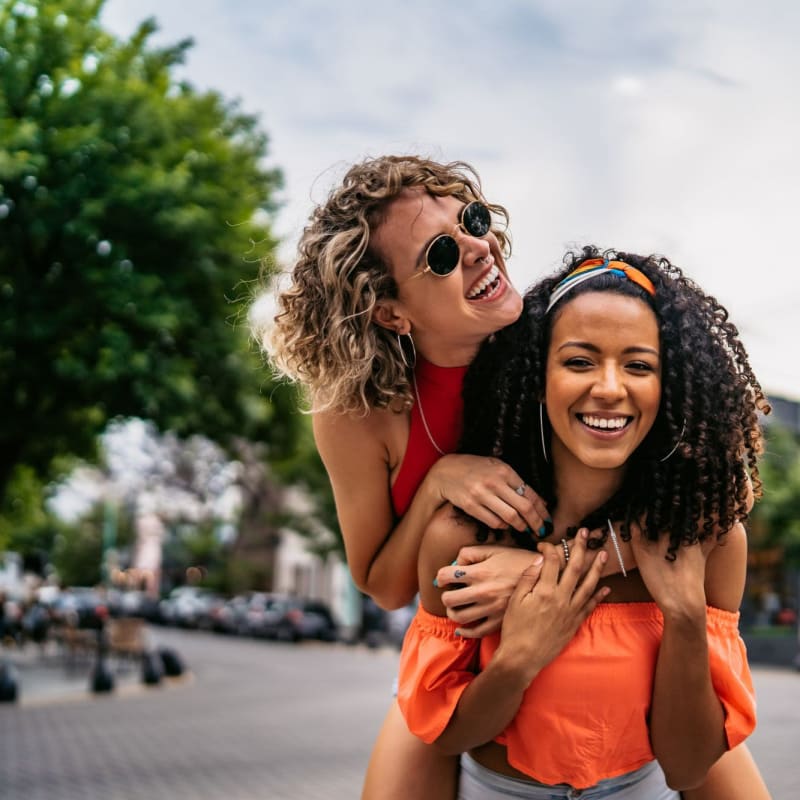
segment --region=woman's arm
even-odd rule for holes
[[[392,411],[374,411],[362,418],[329,412],[313,415],[313,429],[317,447],[330,479],[350,572],[356,585],[385,609],[399,608],[411,601],[417,590],[416,566],[422,532],[441,502],[428,491],[419,491],[406,515],[396,524],[391,502],[390,483],[392,469],[402,456],[391,453]]]
[[[509,602],[503,622],[500,645],[489,662],[464,690],[448,725],[435,743],[447,752],[459,753],[492,739],[507,727],[516,714],[526,689],[541,669],[556,657],[608,590],[595,591],[606,553],[598,554],[584,580],[580,581],[587,555],[585,534],[576,539],[568,566],[561,573],[561,560],[558,548],[544,545],[545,552],[522,576]],[[474,529],[444,509],[436,517],[426,533],[420,555],[420,593],[422,604],[430,613],[445,617],[445,610],[440,593],[425,576],[430,575],[436,564],[456,553]]]
[[[656,666],[650,727],[653,749],[664,771],[669,785],[677,789],[688,789],[701,785],[711,767],[728,748],[725,730],[725,712],[712,684],[707,633],[706,604],[737,612],[743,591],[746,562],[746,542],[744,530],[738,523],[726,536],[722,545],[712,542],[680,548],[675,562],[664,559],[666,542],[649,543],[634,535],[633,545],[638,566],[647,587],[664,616],[664,632]]]
[[[385,609],[398,608],[408,603],[417,591],[417,562],[423,532],[438,508],[449,500],[492,526],[512,525],[521,530],[527,525],[542,525],[546,510],[541,500],[528,487],[522,497],[515,489],[523,483],[515,471],[498,460],[465,455],[445,455],[429,471],[419,486],[411,504],[401,520],[395,521],[391,500],[391,473],[403,457],[408,435],[407,418],[389,411],[374,411],[362,418],[328,412],[314,415],[313,426],[316,444],[331,481],[349,567],[355,584]]]

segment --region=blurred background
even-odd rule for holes
[[[509,208],[514,250],[509,270],[520,288],[557,267],[567,249],[585,244],[665,254],[728,307],[776,413],[766,420],[765,496],[752,516],[750,567],[742,621],[753,660],[790,665],[797,654],[797,592],[800,561],[800,360],[796,355],[797,269],[791,247],[798,219],[800,104],[798,97],[800,6],[785,0],[760,5],[731,0],[644,3],[531,0],[450,3],[410,0],[401,4],[197,0],[189,6],[178,0],[0,0],[0,609],[6,645],[110,616],[268,638],[398,642],[411,610],[387,616],[360,596],[348,579],[329,489],[294,388],[275,382],[248,334],[248,315],[271,312],[270,288],[290,264],[305,219],[352,162],[375,154],[416,152],[441,160],[465,159],[477,166],[488,198]]]

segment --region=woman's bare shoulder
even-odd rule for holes
[[[737,522],[733,527],[722,535],[708,556],[706,563],[706,572],[705,587],[707,603],[712,606],[735,612],[739,609],[744,591],[747,562],[747,536],[743,523]]]
[[[312,416],[312,427],[316,444],[324,460],[327,453],[344,449],[361,455],[366,451],[377,450],[391,456],[408,437],[408,416],[385,409],[373,409],[364,414],[347,414],[329,410],[315,412]]]

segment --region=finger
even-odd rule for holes
[[[540,583],[554,585],[558,584],[558,578],[562,567],[563,557],[563,553],[558,552],[561,549],[549,544],[539,546],[544,548],[543,553],[543,560],[539,580]]]
[[[460,585],[465,583],[464,579],[466,571],[463,566],[459,565],[454,560],[450,565],[440,568],[437,572],[434,584],[440,588],[456,583]],[[459,577],[456,578],[457,571]]]
[[[495,632],[500,629],[502,622],[503,615],[499,614],[494,616],[489,617],[478,624],[467,627],[459,627],[456,632],[463,638],[469,639],[476,638],[481,638]]]
[[[486,560],[491,556],[504,549],[508,549],[508,545],[469,545],[461,548],[452,566],[461,565],[477,564]]]
[[[523,572],[511,596],[510,602],[523,596],[529,593],[541,578],[541,572],[546,567],[547,557],[545,556],[538,558],[534,557],[532,563]]]
[[[463,566],[455,564],[440,569],[437,574],[434,585],[440,588],[447,586],[451,587],[456,586],[460,587],[469,584],[469,577],[466,564]]]
[[[472,604],[479,600],[478,591],[475,587],[466,586],[458,589],[451,588],[441,594],[441,598],[442,602],[446,608],[456,608]]]
[[[503,609],[494,604],[476,604],[466,607],[447,609],[447,617],[453,621],[461,625],[473,625],[483,620],[492,615],[502,614]]]
[[[593,562],[575,591],[573,598],[575,603],[579,605],[585,602],[588,597],[590,597],[595,590],[602,573],[604,566],[608,559],[608,553],[603,550],[597,552]]]
[[[484,505],[489,511],[502,520],[504,527],[511,527],[523,532],[528,525],[518,509],[523,509],[527,512],[532,508],[531,504],[518,495],[513,489],[505,485],[498,487],[496,494],[487,496],[484,500]]]
[[[572,594],[583,574],[587,549],[588,535],[588,529],[582,527],[571,544],[564,539],[560,544],[564,552],[566,564],[561,576],[560,583],[568,591]]]
[[[539,531],[542,536],[546,535],[552,531],[552,519],[546,505],[540,496],[529,486],[526,483],[523,490],[522,497],[529,505],[526,507],[514,506],[530,528],[534,531]],[[549,523],[549,530],[547,530],[548,526],[544,523]],[[544,527],[544,531],[539,530]]]

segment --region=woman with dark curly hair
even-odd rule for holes
[[[506,209],[485,200],[476,172],[464,162],[442,164],[414,156],[389,156],[366,160],[350,168],[343,181],[315,211],[303,233],[289,286],[278,294],[279,311],[272,329],[257,332],[278,369],[308,388],[315,439],[332,484],[349,567],[356,585],[386,609],[408,604],[417,591],[416,565],[422,532],[437,509],[448,500],[488,525],[547,532],[546,507],[518,475],[500,460],[453,453],[461,431],[461,383],[467,366],[484,339],[519,317],[523,301],[508,280],[505,261],[508,250]],[[368,769],[363,798],[453,798],[457,760],[445,757],[410,734],[394,702],[384,725]],[[531,557],[521,552],[508,558],[491,550],[466,594],[453,591],[459,605],[470,603],[469,619],[480,622],[476,633],[499,627],[504,605]]]
[[[553,515],[554,531],[544,544],[518,532],[493,532],[446,507],[439,511],[424,536],[419,567],[421,606],[404,643],[398,701],[413,733],[448,752],[463,753],[459,798],[677,798],[677,789],[689,797],[766,798],[768,793],[746,750],[736,764],[721,757],[745,739],[755,726],[755,705],[746,654],[736,626],[746,570],[746,535],[742,524],[750,504],[749,468],[756,497],[761,491],[757,462],[763,444],[757,416],[770,410],[728,313],[666,259],[587,249],[566,259],[566,269],[529,290],[521,318],[482,346],[465,380],[465,429],[460,451],[503,459],[541,492]],[[540,550],[542,567],[521,580],[508,605],[500,632],[476,642],[459,636],[436,587],[468,579],[468,567],[439,567],[475,537],[481,542],[493,538]]]

